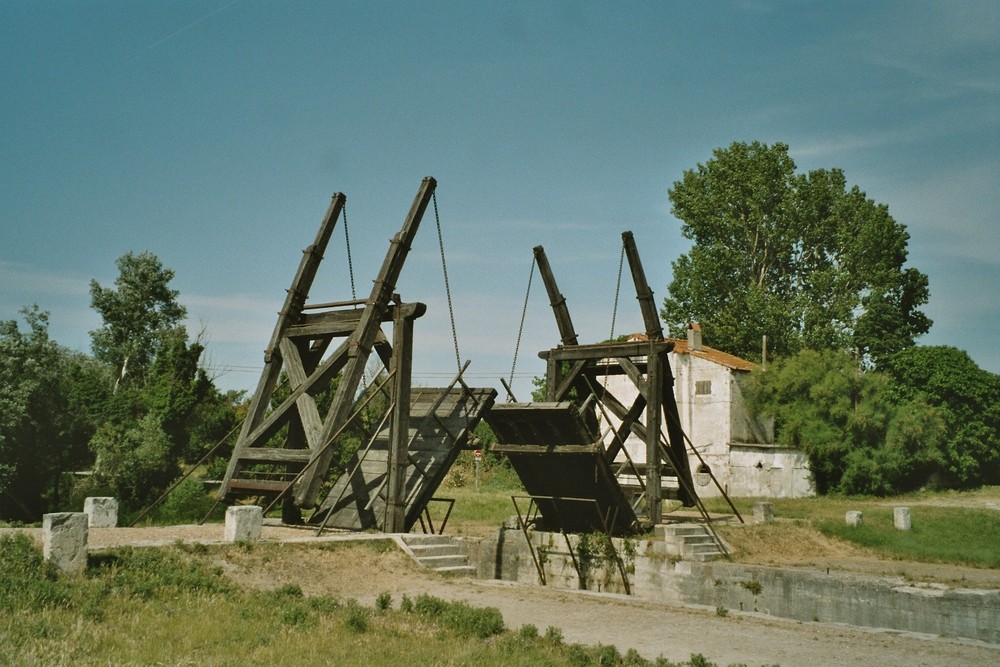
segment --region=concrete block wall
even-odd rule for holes
[[[670,604],[694,604],[736,611],[753,611],[806,622],[828,622],[959,637],[1000,644],[1000,590],[959,589],[940,585],[916,585],[897,579],[745,565],[726,562],[703,563],[681,560],[658,540],[637,540],[628,580],[634,597]],[[474,554],[480,578],[512,580],[534,585],[540,582],[523,534],[518,529],[504,529],[480,542]],[[552,587],[579,589],[579,582],[559,534],[533,533],[534,544],[546,547],[547,584]],[[623,593],[619,576],[604,577],[604,572],[591,581],[590,590]]]

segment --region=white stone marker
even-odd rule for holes
[[[116,527],[118,519],[118,503],[115,497],[86,497],[84,505],[84,511],[89,517],[89,526],[93,528],[101,528]]]
[[[772,503],[766,502],[756,502],[753,506],[753,519],[754,523],[767,523],[773,521],[774,517]]]
[[[894,524],[896,529],[904,531],[910,530],[911,524],[910,509],[907,507],[895,507],[893,512],[894,516]]]
[[[253,505],[229,506],[226,512],[224,540],[228,542],[256,542],[261,538],[263,511],[260,506]]]
[[[858,527],[863,525],[863,513],[860,511],[847,511],[845,518],[846,524],[851,526]]]
[[[43,515],[43,554],[45,559],[52,562],[60,571],[75,574],[82,574],[86,567],[88,548],[88,515],[84,513],[50,513]]]

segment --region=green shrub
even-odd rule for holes
[[[392,596],[387,592],[382,592],[377,596],[376,603],[376,608],[380,611],[385,611],[391,608],[392,602]]]
[[[414,602],[413,608],[415,612],[438,620],[446,627],[465,637],[485,638],[502,633],[505,628],[502,615],[498,609],[490,607],[484,608],[473,607],[463,602],[448,602],[436,597],[424,594],[419,594]]]
[[[22,609],[51,608],[65,605],[70,602],[72,589],[68,584],[59,580],[54,566],[45,560],[40,548],[27,536],[22,533],[0,536],[0,610],[12,612]]]
[[[561,645],[563,642],[563,634],[560,628],[553,626],[548,626],[545,632],[544,639],[548,642],[554,645]]]
[[[482,639],[500,634],[506,630],[501,612],[497,609],[492,607],[473,607],[463,602],[455,602],[450,604],[443,619],[445,624],[462,637],[476,637]]]
[[[88,576],[101,579],[109,592],[133,596],[143,599],[161,598],[189,592],[220,593],[232,592],[233,588],[221,575],[221,571],[203,562],[185,562],[177,552],[154,549],[140,549],[126,547],[108,553],[91,556],[91,567],[88,571]]]
[[[206,492],[202,481],[194,476],[189,476],[181,482],[172,490],[156,513],[156,517],[159,522],[174,524],[193,523],[201,520],[211,509],[214,502]]]
[[[362,634],[368,631],[369,625],[369,621],[370,611],[362,607],[354,600],[350,600],[346,607],[344,617],[344,626],[355,633]]]

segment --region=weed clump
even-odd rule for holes
[[[415,612],[434,619],[460,636],[465,637],[475,637],[483,639],[500,634],[505,630],[502,615],[498,609],[491,607],[477,608],[462,602],[449,602],[433,596],[422,594],[417,597],[413,607]]]
[[[56,568],[44,559],[40,549],[24,534],[18,533],[12,536],[8,535],[0,536],[0,610],[11,612],[24,608],[51,608],[65,605],[69,603],[72,591],[71,587],[58,579]]]

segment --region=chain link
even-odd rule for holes
[[[344,221],[345,240],[351,287],[352,300],[357,300],[354,271],[353,269],[352,256],[349,236],[347,210],[347,205],[345,200],[342,210]]]
[[[432,196],[438,238],[448,307],[457,368],[460,374],[462,370],[462,367],[456,327],[447,269],[443,239],[435,191]]]
[[[527,286],[515,347],[508,385],[512,386],[518,357],[528,304],[533,276],[536,264],[536,259],[533,255]]]

